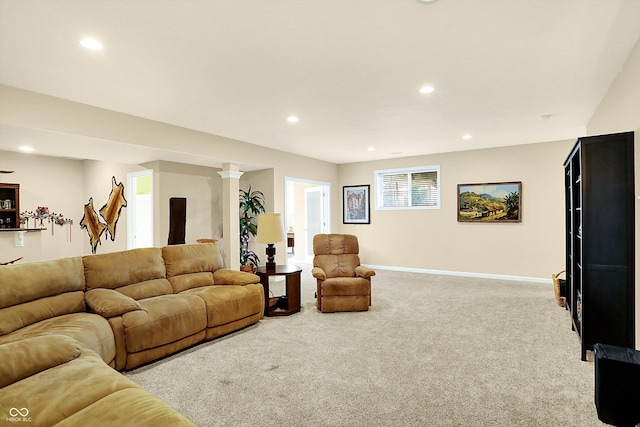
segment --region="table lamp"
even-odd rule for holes
[[[274,245],[276,243],[284,241],[284,235],[282,219],[280,213],[270,213],[268,214],[260,214],[258,218],[258,223],[256,241],[258,243],[267,244],[266,252],[267,256],[266,271],[275,271],[276,267],[275,259],[276,249]]]

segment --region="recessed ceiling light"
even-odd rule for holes
[[[29,146],[21,146],[20,145],[19,150],[26,153],[34,152],[35,150],[35,149]]]
[[[472,139],[472,135],[470,134],[466,134],[462,136],[462,139],[467,140],[468,140]]]
[[[95,39],[89,38],[85,38],[87,39],[82,39],[80,42],[81,45],[86,48],[92,50],[103,50],[103,46],[100,42]]]
[[[297,123],[299,120],[297,116],[289,116],[287,119],[288,122],[291,123]]]
[[[420,88],[419,92],[423,94],[428,94],[433,93],[435,89],[434,88],[433,86],[428,85]]]

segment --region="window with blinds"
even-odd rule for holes
[[[428,166],[427,167],[381,170],[375,171],[376,193],[376,200],[375,207],[379,210],[422,209],[440,209],[440,166]]]

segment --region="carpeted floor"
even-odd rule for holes
[[[570,327],[568,313],[556,305],[551,284],[518,282],[378,270],[372,285],[373,304],[369,312],[321,314],[315,308],[315,282],[305,265],[302,277],[302,311],[289,317],[267,318],[255,325],[126,373],[128,377],[161,398],[200,426],[258,426],[265,425],[322,426],[600,426],[593,401],[593,363],[581,361],[577,337]]]

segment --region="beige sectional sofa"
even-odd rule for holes
[[[134,368],[203,341],[217,337],[258,322],[263,317],[264,291],[256,275],[223,269],[219,249],[214,243],[139,249],[120,252],[0,267],[0,406],[0,421],[23,417],[26,412],[31,426],[67,425],[192,425],[189,421],[156,397],[142,389],[116,371]]]

